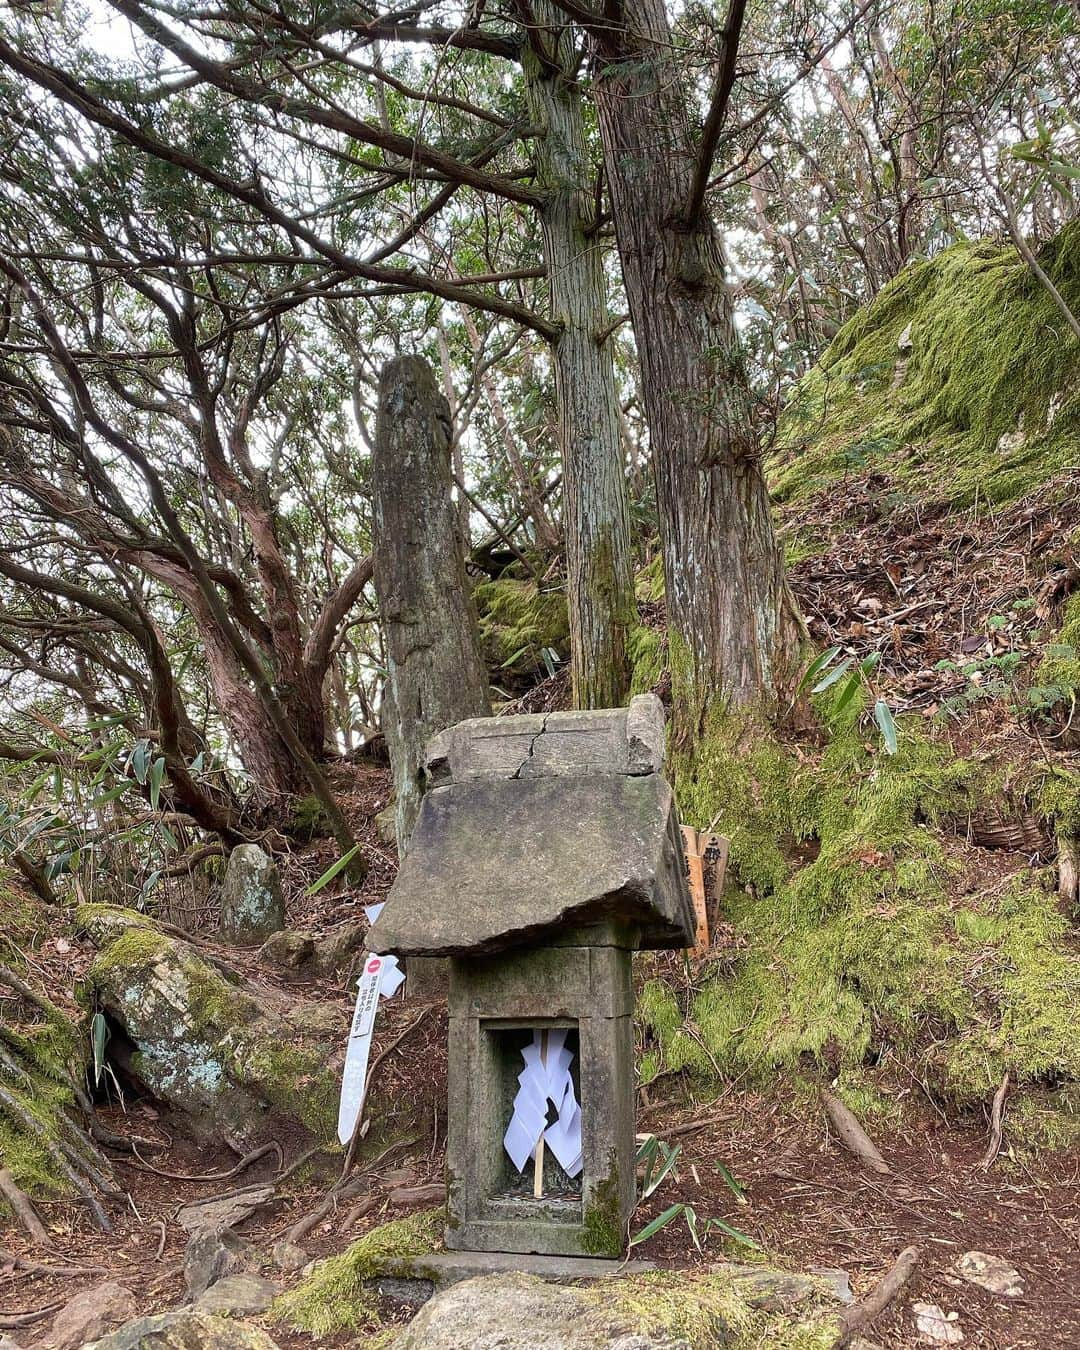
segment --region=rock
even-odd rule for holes
[[[286,971],[301,972],[312,963],[315,952],[315,941],[311,934],[289,929],[283,929],[272,934],[264,943],[259,952],[259,961]]]
[[[92,1350],[279,1350],[275,1342],[262,1330],[229,1319],[187,1310],[182,1310],[136,1319],[94,1344]]]
[[[418,1313],[398,1339],[395,1350],[590,1350],[614,1346],[622,1350],[658,1350],[662,1347],[690,1347],[684,1337],[639,1337],[629,1325],[617,1326],[604,1316],[599,1316],[580,1290],[545,1282],[537,1277],[518,1273],[477,1277],[456,1284],[433,1297]],[[721,1344],[727,1328],[720,1328],[715,1344]]]
[[[279,871],[276,865],[257,844],[241,844],[230,853],[221,894],[220,934],[224,940],[239,945],[257,945],[285,926],[284,903]]]
[[[250,1274],[234,1274],[220,1279],[204,1292],[195,1303],[195,1312],[219,1316],[242,1317],[260,1314],[267,1309],[280,1292],[279,1287],[270,1281],[259,1276]]]
[[[768,1313],[756,1311],[726,1269],[720,1273],[688,1275],[656,1271],[628,1277],[613,1276],[587,1287],[562,1285],[519,1272],[481,1276],[455,1283],[435,1294],[395,1342],[395,1350],[597,1350],[703,1350],[737,1341],[753,1326],[756,1334],[746,1336],[746,1343],[769,1345]],[[807,1343],[825,1344],[839,1333],[839,1321],[832,1312],[798,1299],[799,1324],[807,1334]]]
[[[368,924],[352,920],[315,942],[314,963],[319,975],[325,977],[334,975],[345,970],[359,951],[365,948]]]
[[[939,1306],[919,1302],[911,1304],[916,1320],[916,1324],[922,1340],[936,1344],[950,1345],[963,1343],[964,1337],[958,1321],[958,1313],[945,1313]]]
[[[73,1297],[55,1316],[45,1343],[54,1350],[76,1350],[88,1342],[96,1340],[134,1316],[138,1310],[134,1295],[129,1289],[113,1281],[107,1281]]]
[[[221,1198],[193,1202],[180,1208],[177,1214],[177,1220],[188,1233],[207,1232],[213,1234],[220,1234],[251,1216],[257,1208],[274,1198],[276,1188],[271,1184],[251,1186]]]
[[[186,1246],[183,1262],[184,1277],[189,1297],[194,1302],[209,1288],[222,1278],[251,1265],[255,1256],[254,1248],[230,1229],[218,1230],[212,1227],[200,1227],[193,1232]]]
[[[397,838],[396,831],[396,809],[395,804],[392,800],[388,805],[378,812],[374,818],[374,823],[377,836],[382,844],[388,847],[392,846],[396,847]]]
[[[725,1262],[710,1266],[711,1271],[730,1280],[743,1299],[752,1308],[769,1311],[785,1311],[823,1297],[847,1305],[853,1301],[845,1272],[833,1270],[805,1274],[785,1271],[768,1267]]]
[[[957,1261],[957,1271],[965,1279],[995,1294],[1011,1297],[1021,1297],[1024,1293],[1023,1279],[1017,1270],[1000,1257],[974,1250],[963,1254]]]
[[[5,1335],[0,1334],[0,1350],[22,1350],[16,1341]]]
[[[297,1244],[290,1241],[286,1238],[282,1238],[274,1245],[272,1253],[274,1262],[283,1273],[292,1273],[303,1269],[309,1262],[311,1258],[305,1250]]]
[[[115,1021],[135,1050],[122,1065],[156,1100],[186,1115],[185,1128],[197,1137],[251,1145],[299,1125],[322,1142],[336,1136],[338,1079],[327,1059],[326,1029],[311,1031],[285,1017],[307,1006],[305,1000],[280,998],[276,1007],[268,990],[227,976],[191,945],[163,933],[155,924],[135,918],[125,929],[111,923],[101,931],[102,950],[88,971],[88,980],[99,1007]]]
[[[913,351],[914,347],[911,334],[912,325],[910,322],[904,329],[898,337],[897,342],[897,349],[903,355],[908,355]]]
[[[694,927],[691,904],[682,875],[682,851],[671,788],[658,776],[613,772],[577,777],[471,778],[429,791],[424,798],[408,851],[384,908],[367,938],[373,951],[411,956],[468,955],[502,951],[523,933],[599,923],[613,916],[640,924],[640,946],[691,946]],[[491,724],[528,719],[492,717]]]

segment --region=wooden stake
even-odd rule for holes
[[[682,825],[682,831],[688,866],[690,891],[695,913],[695,945],[691,950],[693,955],[699,955],[708,949],[709,943],[708,921],[704,881],[704,840],[708,837],[699,834],[695,827]]]
[[[543,1197],[543,1175],[545,1142],[543,1129],[537,1143],[534,1155],[534,1167],[533,1190],[534,1198],[539,1199]],[[548,1044],[548,1031],[541,1031],[540,1062],[546,1068]]]

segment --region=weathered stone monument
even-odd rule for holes
[[[693,943],[694,920],[684,877],[683,850],[671,789],[663,778],[663,709],[652,695],[633,699],[628,709],[477,719],[461,722],[431,739],[426,752],[427,790],[404,863],[369,939],[371,950],[411,957],[450,956],[450,992],[447,1246],[451,1249],[613,1257],[622,1253],[636,1196],[631,951],[641,948],[687,947]]]

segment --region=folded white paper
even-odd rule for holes
[[[534,1154],[541,1135],[564,1171],[573,1178],[582,1170],[581,1143],[581,1112],[575,1096],[571,1068],[573,1053],[565,1044],[567,1033],[566,1028],[556,1028],[546,1033],[534,1031],[532,1042],[523,1047],[522,1054],[525,1066],[518,1076],[519,1090],[513,1102],[513,1114],[504,1137],[504,1146],[519,1173]],[[558,1117],[550,1126],[546,1126],[549,1101],[554,1107]]]

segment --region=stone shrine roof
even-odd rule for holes
[[[433,738],[427,751],[428,790],[400,870],[368,942],[373,952],[431,956],[494,952],[524,945],[549,945],[578,928],[597,928],[596,942],[650,948],[692,946],[694,921],[684,873],[682,842],[671,789],[659,773],[663,762],[663,709],[652,695],[634,699],[628,709],[475,719],[457,724]]]

